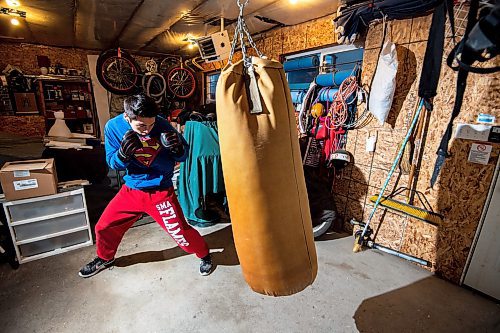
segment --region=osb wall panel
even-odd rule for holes
[[[45,133],[45,122],[44,117],[40,116],[24,116],[20,117],[12,116],[0,116],[0,131],[4,132],[18,135],[23,136],[43,136]]]
[[[451,157],[447,159],[435,188],[430,188],[430,180],[436,157],[435,153],[445,129],[453,106],[457,74],[443,64],[434,110],[431,114],[426,143],[423,152],[422,162],[416,188],[424,194],[433,209],[444,215],[443,226],[435,227],[409,217],[382,209],[378,209],[372,221],[379,243],[430,261],[437,273],[454,282],[459,282],[473,239],[486,198],[500,149],[499,145],[493,145],[493,152],[488,165],[473,164],[466,161],[473,142],[455,139],[450,142]],[[334,189],[336,204],[345,221],[360,217],[359,208],[363,207],[362,219],[367,220],[373,207],[368,197],[378,193],[384,182],[397,152],[398,145],[403,139],[417,103],[417,90],[425,51],[431,16],[409,20],[393,21],[388,24],[387,37],[396,43],[399,63],[396,88],[393,105],[387,122],[381,125],[374,119],[365,127],[349,134],[347,148],[354,156],[353,167],[337,181]],[[473,123],[479,113],[493,113],[499,120],[500,112],[498,106],[500,99],[500,75],[484,75],[470,74],[461,114],[456,121]],[[382,23],[370,28],[366,39],[362,78],[363,83],[369,85],[374,72],[382,37]],[[398,187],[408,185],[408,176],[397,171],[390,182],[387,193]],[[377,135],[376,151],[372,153],[365,152],[365,142],[368,135]],[[449,53],[452,44],[448,38],[445,53]],[[404,196],[398,196],[398,200],[404,200]]]
[[[330,45],[336,42],[336,38],[334,32],[334,26],[332,20],[335,16],[332,14],[319,19],[309,21],[301,24],[275,29],[256,37],[256,45],[263,54],[269,58],[278,60],[281,55],[323,46]],[[227,64],[227,60],[210,63],[203,63],[202,67],[207,71],[219,70]],[[241,52],[237,51],[234,56],[233,63],[241,59]],[[252,49],[249,49],[249,55],[256,55]]]

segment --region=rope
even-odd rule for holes
[[[338,91],[335,95],[335,97],[332,103],[328,109],[327,119],[325,122],[325,126],[330,129],[344,126],[348,118],[348,106],[354,102],[356,98],[352,98],[350,102],[348,100],[358,89],[357,80],[355,76],[350,76],[344,80],[340,86]]]

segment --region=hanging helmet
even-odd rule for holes
[[[315,103],[311,108],[311,114],[314,118],[318,118],[324,116],[325,109],[322,103]]]
[[[334,151],[330,156],[329,165],[334,167],[335,169],[339,170],[344,168],[350,163],[351,159],[350,154],[348,151],[341,149]]]

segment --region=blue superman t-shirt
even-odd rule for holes
[[[140,136],[143,147],[136,151],[133,158],[129,162],[124,162],[118,158],[117,154],[120,147],[121,140],[126,132],[132,128],[122,114],[108,121],[105,127],[105,140],[106,160],[111,169],[122,170],[126,169],[126,174],[124,177],[125,184],[129,187],[135,189],[164,189],[172,186],[172,182],[173,170],[176,162],[181,162],[185,160],[188,154],[189,146],[182,136],[180,136],[185,148],[183,156],[175,158],[170,154],[168,150],[162,147],[159,142],[160,134],[165,132],[176,131],[167,120],[157,115],[153,128],[147,136]]]

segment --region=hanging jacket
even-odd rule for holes
[[[180,170],[178,186],[178,198],[185,216],[188,220],[199,223],[204,223],[213,222],[196,215],[196,210],[202,208],[202,199],[208,194],[217,194],[225,191],[222,169],[217,125],[215,121],[205,121],[201,122],[193,121],[187,121],[185,127],[184,134],[187,141],[190,145],[191,149],[185,162],[181,165]]]

